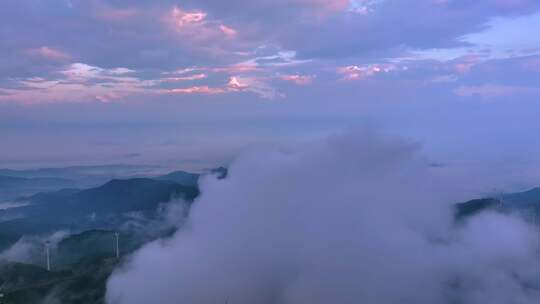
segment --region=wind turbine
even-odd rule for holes
[[[45,247],[46,261],[46,265],[47,271],[49,271],[51,270],[50,261],[50,241],[47,240],[45,243]]]
[[[119,233],[117,232],[114,233],[115,237],[115,246],[116,258],[118,259],[120,257],[119,246]]]

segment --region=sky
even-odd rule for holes
[[[161,164],[171,166],[202,167],[225,162],[241,151],[255,146],[276,145],[309,140],[340,130],[360,125],[407,137],[419,142],[436,163],[473,162],[481,159],[504,164],[508,159],[525,164],[537,162],[540,149],[536,134],[540,129],[536,113],[540,113],[540,36],[534,34],[540,27],[540,2],[533,0],[256,0],[249,1],[231,0],[154,0],[5,0],[0,2],[0,166],[9,168],[101,163]]]

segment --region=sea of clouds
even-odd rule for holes
[[[208,304],[212,303],[247,304],[307,304],[330,303],[349,304],[366,303],[389,304],[483,304],[540,303],[540,236],[538,228],[515,217],[487,211],[462,223],[455,223],[452,205],[485,192],[494,177],[440,166],[433,166],[418,144],[402,138],[379,134],[368,130],[354,130],[298,146],[252,151],[241,156],[230,166],[228,177],[223,181],[208,176],[200,182],[202,195],[195,201],[186,224],[173,237],[150,243],[139,250],[107,282],[107,304]]]

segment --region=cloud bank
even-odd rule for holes
[[[258,303],[262,304],[321,303],[414,303],[418,304],[451,303],[537,303],[540,298],[538,262],[538,236],[533,227],[517,218],[488,213],[473,218],[463,225],[453,223],[451,204],[465,199],[483,189],[475,187],[477,177],[447,172],[444,167],[430,166],[417,144],[403,139],[379,135],[364,131],[353,131],[294,148],[254,151],[244,155],[231,165],[228,178],[220,182],[209,177],[201,182],[202,194],[193,206],[187,224],[170,239],[150,243],[134,254],[130,262],[113,274],[107,285],[107,304],[170,303]]]

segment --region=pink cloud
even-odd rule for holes
[[[352,80],[361,80],[375,75],[379,73],[387,73],[396,70],[397,66],[393,64],[373,64],[375,65],[358,66],[354,65],[337,68],[337,73],[344,75],[342,79],[351,81]]]
[[[220,29],[227,37],[232,38],[236,37],[237,35],[237,31],[229,27],[224,25],[220,25],[219,27]]]
[[[136,72],[126,68],[105,69],[81,63],[75,63],[63,70],[58,72],[59,77],[55,79],[46,79],[38,77],[32,77],[18,81],[18,87],[14,88],[0,88],[0,102],[15,102],[25,104],[50,103],[81,102],[89,102],[94,101],[105,102],[109,102],[122,99],[129,96],[137,95],[154,94],[156,81],[150,80],[142,80],[129,74]]]
[[[177,6],[175,6],[166,13],[162,19],[164,23],[174,34],[182,37],[187,42],[186,46],[194,49],[199,47],[208,48],[207,45],[208,42],[223,36],[223,34],[217,25],[216,25],[206,21],[207,17],[207,13],[199,10],[189,11],[184,10]]]
[[[231,77],[227,85],[227,87],[229,90],[236,91],[241,91],[246,89],[250,86],[248,84],[242,83],[240,81],[238,77]]]
[[[184,88],[176,88],[163,91],[164,93],[175,94],[205,94],[212,95],[225,93],[232,92],[244,91],[244,90],[248,89],[248,85],[240,82],[240,80],[236,77],[231,77],[226,85],[222,87],[197,86],[195,86]]]
[[[255,94],[263,98],[272,100],[284,97],[284,95],[275,90],[272,86],[267,83],[267,79],[265,77],[243,76],[232,76],[227,85],[228,91],[239,92],[237,91],[246,92],[250,92]]]
[[[227,91],[222,88],[216,88],[205,86],[193,86],[195,87],[183,88],[176,88],[174,89],[166,90],[166,93],[179,94],[209,94],[211,95],[225,93]]]
[[[182,75],[196,71],[201,69],[199,69],[194,67],[190,67],[190,68],[177,69],[177,70],[169,72],[162,72],[162,74],[166,75],[170,75],[174,74],[178,75]]]
[[[234,92],[243,91],[249,88],[249,85],[241,82],[238,77],[231,77],[228,82],[224,87],[195,86],[186,88],[178,88],[166,90],[167,93],[184,94],[218,94],[230,92]]]
[[[294,83],[298,85],[307,85],[312,83],[314,77],[310,75],[301,75],[295,74],[293,75],[283,75],[280,77],[282,80]]]
[[[220,87],[196,86],[185,88],[178,88],[166,90],[162,90],[161,92],[167,94],[205,94],[210,95],[240,92],[250,92],[266,99],[273,99],[283,97],[283,95],[278,93],[271,87],[262,80],[257,78],[233,76],[229,78],[229,81],[224,85]]]
[[[202,23],[207,16],[207,13],[200,11],[192,11],[190,12],[182,10],[180,7],[176,6],[172,8],[169,16],[174,25],[178,28],[195,24]]]
[[[89,102],[93,101],[108,102],[121,99],[128,96],[146,94],[150,92],[147,89],[135,83],[126,83],[113,85],[112,83],[104,84],[95,84],[89,85],[78,83],[69,83],[59,82],[50,86],[46,83],[36,83],[25,86],[23,89],[0,89],[0,101],[7,102],[15,102],[25,104],[60,103],[73,102]]]
[[[59,73],[65,76],[67,80],[78,82],[83,82],[91,80],[105,80],[121,82],[136,81],[138,78],[127,76],[130,74],[136,72],[130,69],[121,67],[120,68],[106,69],[82,63],[73,63],[63,70],[62,69]]]
[[[162,79],[162,82],[171,82],[186,81],[199,80],[207,78],[207,75],[203,73],[198,73],[200,74],[195,74],[187,76],[175,77],[170,77]]]
[[[227,54],[222,48],[221,44],[230,43],[227,41],[238,36],[238,31],[224,24],[221,20],[208,18],[208,14],[204,11],[198,10],[187,11],[177,6],[175,6],[166,13],[162,19],[166,26],[176,34],[189,42],[187,46],[207,52],[214,53],[222,53]]]
[[[358,66],[347,66],[338,68],[337,71],[340,74],[344,74],[343,79],[346,80],[356,80],[361,78],[363,74],[361,73],[362,69]]]
[[[455,71],[462,74],[468,73],[471,69],[474,64],[468,63],[459,63],[454,66]]]
[[[481,61],[479,57],[476,55],[466,55],[456,59],[453,67],[454,71],[461,74],[465,74],[470,72],[472,68],[476,65]]]
[[[71,55],[63,51],[53,48],[46,46],[42,46],[42,47],[26,50],[27,54],[43,58],[54,61],[67,61],[73,58],[72,57]]]

